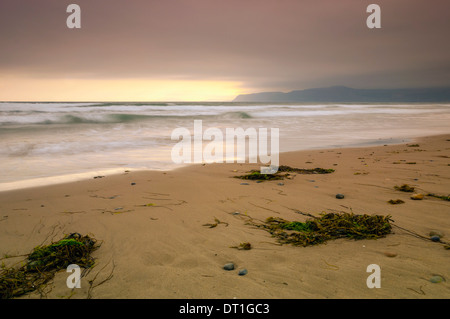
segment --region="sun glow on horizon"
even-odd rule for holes
[[[73,78],[51,79],[46,78],[42,79],[21,77],[1,77],[0,82],[0,101],[48,101],[73,101],[82,102],[86,101],[129,102],[182,101],[186,102],[195,101],[230,101],[243,92],[241,83],[232,81],[188,80],[124,79],[79,79]]]

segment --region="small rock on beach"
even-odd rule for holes
[[[241,269],[238,274],[239,276],[243,276],[247,274],[248,273],[247,269]]]
[[[336,198],[339,199],[343,199],[345,196],[342,194],[336,194]]]
[[[430,278],[430,282],[435,283],[439,283],[445,281],[445,280],[442,276],[438,275],[435,275]]]
[[[431,238],[430,239],[434,242],[439,242],[440,241],[440,237],[435,235],[436,236],[431,236]]]
[[[234,270],[235,266],[234,267],[234,263],[228,263],[224,265],[223,268],[223,269],[228,271],[233,270]]]
[[[423,194],[415,194],[411,196],[411,199],[414,200],[421,200],[425,197],[424,196]]]

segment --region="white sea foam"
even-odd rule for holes
[[[167,169],[175,167],[170,159],[170,149],[176,143],[170,139],[171,133],[177,127],[192,128],[195,119],[201,119],[205,128],[250,127],[280,128],[280,151],[333,147],[395,143],[411,137],[433,134],[449,133],[450,113],[450,104],[365,104],[257,103],[181,103],[177,102],[141,103],[13,103],[2,102],[0,106],[0,160],[2,172],[0,176],[0,189],[50,182],[54,176],[65,176],[69,179],[84,177],[98,170],[111,172],[118,169],[131,168]]]

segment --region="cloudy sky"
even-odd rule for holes
[[[85,101],[232,100],[236,94],[266,91],[284,91],[336,85],[343,85],[359,88],[392,88],[450,86],[450,2],[445,0],[183,0],[0,0],[0,101]],[[376,2],[381,8],[381,29],[368,29],[366,6]],[[81,29],[68,29],[66,8],[73,2],[81,7]]]

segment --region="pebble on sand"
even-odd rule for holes
[[[247,269],[241,269],[238,274],[239,276],[243,276],[247,274],[248,273]]]
[[[439,242],[440,241],[440,237],[436,235],[435,236],[431,236],[430,239],[434,242]]]
[[[430,278],[430,282],[435,283],[439,283],[445,281],[445,280],[442,276],[438,275],[434,275]]]
[[[234,263],[228,263],[224,265],[223,268],[225,270],[229,270],[227,271],[234,270],[235,266],[234,267]]]
[[[342,194],[336,194],[336,198],[339,199],[343,199],[344,197],[344,195]]]
[[[242,183],[239,185],[250,185],[247,183]]]
[[[398,255],[396,253],[390,252],[384,252],[385,256],[389,257],[393,258],[391,257],[395,257]]]
[[[424,196],[423,194],[415,194],[411,196],[411,199],[414,200],[421,200],[425,197]]]

